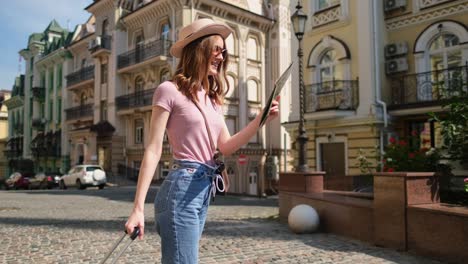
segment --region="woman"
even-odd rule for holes
[[[209,137],[223,155],[229,155],[247,143],[252,136],[256,133],[260,123],[260,114],[242,130],[231,137],[224,120],[222,111],[223,97],[229,88],[226,79],[226,73],[228,58],[224,40],[231,34],[231,29],[225,24],[217,23],[210,19],[200,19],[181,29],[178,41],[172,46],[170,51],[173,56],[180,59],[176,72],[171,81],[164,82],[155,90],[150,128],[150,138],[145,150],[138,181],[133,210],[125,226],[130,235],[135,227],[139,227],[141,231],[139,238],[144,238],[144,204],[148,189],[157,165],[160,160],[164,133],[167,129],[168,138],[173,151],[174,163],[171,171],[164,181],[155,199],[155,216],[156,228],[161,238],[162,263],[198,263],[198,247],[205,221],[214,179],[216,179],[216,165],[213,157],[214,153]],[[270,120],[278,115],[278,102],[275,100],[270,110]],[[210,137],[205,120],[209,123]]]

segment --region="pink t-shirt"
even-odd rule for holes
[[[170,114],[167,125],[166,130],[173,153],[174,159],[179,159],[195,161],[211,164],[213,153],[203,116],[195,104],[178,90],[176,86],[170,81],[166,81],[159,85],[153,96],[153,106],[159,106],[168,111]],[[205,91],[202,90],[198,92],[199,103],[207,118],[211,133],[215,144],[216,144],[219,136],[225,124],[221,106],[217,105],[208,98]]]

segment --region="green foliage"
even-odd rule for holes
[[[443,97],[447,100],[443,101],[442,105],[447,111],[443,113],[437,114],[432,113],[430,114],[434,120],[440,123],[442,136],[444,145],[443,149],[445,149],[451,160],[458,160],[461,164],[468,165],[468,85],[466,81],[467,76],[463,77],[463,75],[459,73],[458,78],[453,77],[449,83],[449,88],[443,91]]]
[[[363,149],[360,148],[358,152],[358,156],[357,158],[358,162],[357,165],[359,168],[362,174],[372,174],[372,170],[374,169],[372,162],[368,160],[368,159]]]
[[[451,170],[448,166],[440,162],[442,158],[440,150],[433,148],[421,148],[417,143],[420,139],[416,136],[416,132],[413,132],[411,137],[406,140],[398,140],[394,138],[390,138],[390,144],[385,149],[385,153],[382,160],[383,171],[388,172],[400,171],[401,172],[444,172]]]

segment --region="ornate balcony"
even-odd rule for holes
[[[151,106],[153,94],[156,88],[152,88],[154,89],[151,89],[140,91],[134,93],[121,96],[117,97],[116,100],[117,111],[130,109],[143,107],[146,106]]]
[[[68,121],[78,119],[93,118],[93,104],[89,104],[85,105],[82,105],[70,108],[65,110],[66,112],[66,120]]]
[[[164,56],[168,57],[170,56],[169,51],[170,46],[172,45],[171,41],[165,40],[157,40],[143,45],[141,45],[134,49],[124,53],[118,56],[118,68],[119,70],[130,66],[138,64],[142,62],[147,61],[153,58],[156,58],[160,56]]]
[[[456,96],[466,95],[468,91],[468,65],[464,66],[456,67],[440,70],[400,76],[391,79],[392,101],[389,107],[389,110],[393,110],[413,108],[418,108],[440,106],[442,102]]]
[[[45,97],[45,88],[41,86],[35,86],[34,88],[33,86],[31,90],[33,98],[38,100],[40,101],[44,101]]]
[[[305,113],[312,113],[320,111],[335,110],[355,110],[359,103],[358,98],[358,80],[335,80],[319,83],[306,86],[306,94]]]
[[[90,80],[94,79],[94,71],[95,67],[96,66],[93,65],[86,67],[72,73],[66,76],[67,82],[67,87],[71,87],[79,83]]]

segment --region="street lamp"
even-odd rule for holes
[[[296,168],[296,172],[307,172],[308,168],[306,154],[306,144],[308,140],[304,124],[305,94],[305,89],[303,79],[303,64],[302,59],[303,55],[302,46],[302,41],[305,29],[305,24],[307,19],[307,15],[302,11],[301,1],[299,0],[297,4],[295,13],[291,17],[291,19],[296,37],[297,37],[299,46],[298,48],[299,72],[299,89],[300,111],[299,133],[297,139],[299,146],[299,153],[298,164]]]

